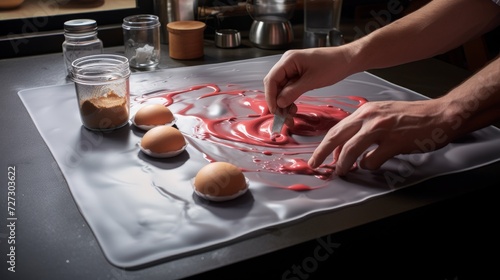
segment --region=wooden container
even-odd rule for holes
[[[193,59],[202,57],[204,54],[204,35],[205,23],[198,21],[175,21],[167,24],[167,29],[169,33],[169,56],[174,59]]]
[[[1,0],[0,3],[0,9],[12,9],[17,7],[23,4],[24,0]]]

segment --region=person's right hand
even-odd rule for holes
[[[337,82],[348,76],[352,67],[350,63],[349,55],[346,48],[339,46],[340,47],[320,48],[316,48],[300,50],[292,50],[285,52],[281,58],[273,67],[264,79],[264,84],[266,101],[270,112],[274,114],[277,108],[284,108],[290,105],[302,94],[310,90],[327,86]]]
[[[381,101],[367,102],[351,114],[332,127],[315,150],[308,163],[311,168],[318,168],[328,156],[332,154],[336,163],[336,174],[345,175],[360,158],[359,165],[362,169],[376,170],[385,162],[396,155],[403,154],[430,152],[446,145],[460,135],[459,130],[453,128],[455,121],[446,110],[450,107],[448,103],[435,100],[411,101]]]

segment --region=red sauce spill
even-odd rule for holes
[[[311,187],[303,184],[293,184],[295,185],[288,186],[287,189],[297,191],[307,191],[315,189]]]
[[[268,160],[253,158],[254,164],[262,164],[263,167],[253,171],[260,171],[312,175],[324,180],[330,178],[335,168],[335,164],[324,165],[316,169],[311,169],[305,160],[298,156],[311,154],[319,143],[320,139],[314,140],[314,136],[322,136],[333,126],[348,115],[354,110],[368,101],[364,98],[355,96],[339,96],[325,97],[301,96],[296,103],[298,109],[293,119],[295,125],[291,128],[285,126],[280,135],[271,135],[271,129],[273,116],[268,110],[263,92],[256,90],[245,90],[239,89],[223,90],[215,84],[202,84],[183,89],[170,91],[166,90],[153,92],[134,99],[139,103],[143,103],[150,99],[162,99],[164,105],[169,107],[172,111],[178,115],[195,117],[199,122],[188,136],[247,152],[256,152],[266,156],[278,155],[283,156],[297,155],[297,157],[283,159],[278,168],[269,163],[274,161],[272,157]],[[298,191],[309,190],[316,188],[301,184],[296,184],[285,188]],[[202,151],[207,161],[216,161],[213,157],[209,156],[207,151]]]
[[[320,166],[319,168],[313,169],[309,166],[305,160],[297,158],[290,159],[291,163],[282,165],[279,169],[280,172],[285,173],[302,174],[309,175],[313,175],[321,179],[326,179],[330,177],[335,169],[335,165],[333,164]]]

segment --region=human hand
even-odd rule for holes
[[[372,170],[378,169],[386,161],[399,154],[419,153],[428,152],[443,147],[457,136],[457,132],[453,129],[452,120],[446,117],[444,105],[434,100],[427,100],[423,101],[386,101],[368,102],[330,129],[309,160],[308,164],[313,168],[317,168],[332,151],[336,165],[336,174],[345,175],[361,155],[359,164],[361,168]],[[374,149],[368,150],[372,145],[376,145]]]
[[[299,50],[293,50],[287,51],[277,63],[273,67],[264,79],[265,95],[267,104],[270,112],[273,113],[279,108],[284,108],[290,105],[302,94],[310,90],[330,85],[341,80],[350,74],[349,60],[343,47],[336,47],[332,48],[318,48]]]

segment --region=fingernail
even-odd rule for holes
[[[316,164],[315,160],[313,159],[309,159],[308,164],[312,169],[313,167],[313,169],[317,167]]]

